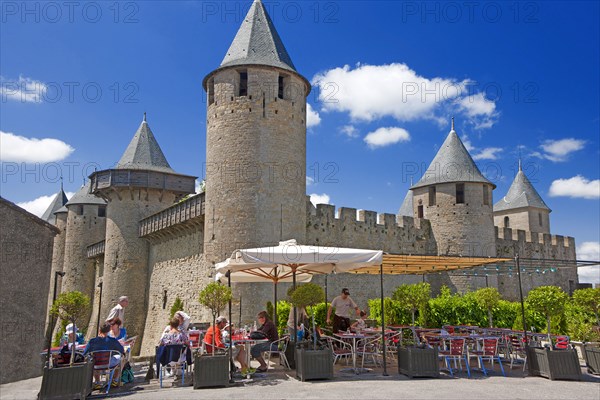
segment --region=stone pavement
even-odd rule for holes
[[[268,400],[273,399],[464,399],[506,400],[510,399],[539,400],[565,399],[600,400],[600,378],[584,373],[582,382],[554,381],[538,377],[524,377],[519,368],[515,368],[503,377],[497,368],[491,377],[485,377],[479,372],[475,372],[469,380],[465,373],[459,373],[457,378],[451,378],[443,373],[441,379],[409,379],[402,375],[398,375],[396,368],[390,367],[388,377],[382,376],[381,370],[375,370],[365,374],[356,375],[339,371],[340,367],[336,368],[334,380],[302,382],[295,379],[294,371],[287,371],[278,366],[263,374],[256,374],[252,381],[239,381],[227,388],[221,388],[194,390],[191,386],[179,387],[173,384],[173,379],[165,380],[165,388],[159,389],[157,379],[148,383],[143,381],[147,367],[138,365],[136,369],[136,382],[112,391],[109,397],[137,400],[154,399],[214,399],[218,398],[239,400],[252,399]],[[41,377],[0,386],[0,399],[35,399],[41,384]],[[90,399],[107,397],[95,393]],[[186,378],[186,384],[191,381]]]

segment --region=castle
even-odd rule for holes
[[[482,175],[453,127],[425,174],[410,189],[397,215],[345,208],[321,204],[313,207],[306,193],[306,98],[312,86],[296,69],[261,1],[255,0],[219,67],[206,76],[202,82],[207,94],[206,191],[194,196],[196,178],[178,173],[170,167],[145,117],[117,165],[111,169],[93,172],[85,186],[66,202],[62,188],[44,216],[62,232],[54,240],[52,270],[66,273],[60,284],[61,291],[79,290],[93,298],[93,309],[80,326],[87,326],[88,337],[97,331],[98,315],[102,321],[121,294],[130,298],[125,324],[129,335],[141,335],[141,355],[152,354],[177,296],[195,321],[209,320],[208,311],[197,302],[198,290],[214,279],[214,264],[224,260],[237,248],[276,245],[280,240],[296,239],[300,244],[378,249],[393,253],[498,256],[575,260],[575,239],[550,234],[550,210],[520,168],[507,194],[494,205],[492,201],[495,185]],[[379,297],[379,277],[342,274],[328,277],[330,300],[343,286],[351,288],[353,297],[364,309],[367,299]],[[486,286],[486,282],[474,277],[444,273],[425,277],[387,276],[383,288],[388,294],[399,284],[427,279],[436,291],[443,284],[460,291]],[[272,297],[272,284],[236,284],[233,295],[243,303],[240,319],[250,322]],[[545,275],[524,276],[524,290],[543,284],[557,284],[570,291],[578,281],[576,266]],[[518,293],[515,277],[490,274],[488,285],[497,287],[506,298],[515,299]],[[324,284],[324,277],[314,277],[315,282]]]

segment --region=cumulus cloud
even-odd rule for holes
[[[591,261],[600,261],[600,242],[582,242],[577,248],[577,259]],[[591,266],[589,267],[578,267],[578,273],[580,282],[600,284],[600,266]]]
[[[491,128],[497,120],[498,114],[495,102],[490,100],[486,99],[483,93],[478,93],[473,95],[460,98],[456,100],[459,110],[463,111],[474,125],[475,129],[484,129]]]
[[[314,178],[307,176],[306,177],[306,186],[308,186],[314,184]]]
[[[568,197],[575,198],[596,199],[600,198],[600,179],[593,180],[589,180],[584,177],[578,175],[571,178],[554,180],[551,185],[549,191],[549,195],[553,197]]]
[[[20,207],[37,216],[41,217],[46,210],[50,205],[56,194],[48,195],[41,196],[33,200],[24,202],[15,203]],[[67,198],[71,198],[74,194],[74,192],[66,192]]]
[[[358,129],[357,129],[352,125],[347,125],[340,128],[340,132],[342,132],[342,133],[350,138],[355,138],[359,136],[359,134]]]
[[[38,103],[42,102],[44,96],[47,91],[47,85],[42,82],[26,77],[21,76],[16,80],[10,80],[0,76],[0,91],[2,102],[7,100],[18,101],[25,103]]]
[[[400,122],[419,120],[432,120],[439,124],[448,124],[448,111],[462,113],[479,129],[493,126],[497,114],[495,102],[487,100],[481,93],[474,94],[469,93],[468,86],[474,83],[470,80],[438,77],[428,78],[420,75],[405,64],[396,63],[384,65],[357,65],[354,69],[347,65],[328,70],[315,75],[312,80],[313,85],[319,86],[319,99],[323,104],[322,112],[347,112],[353,121],[371,121],[390,116]]]
[[[321,120],[319,113],[313,109],[311,105],[308,102],[306,111],[307,115],[307,127],[310,128],[314,126],[316,126],[320,124]]]
[[[477,153],[473,154],[473,159],[476,160],[496,160],[498,157],[498,153],[502,152],[503,150],[502,148],[494,147],[487,147],[489,148],[484,148],[478,151]]]
[[[12,133],[0,131],[0,161],[9,162],[38,162],[42,163],[59,161],[64,159],[70,155],[75,149],[61,140],[49,138],[40,139],[21,136],[16,135]]]
[[[206,184],[205,180],[201,180],[197,179],[195,181],[195,192],[196,194],[203,193],[205,190]]]
[[[410,140],[410,136],[409,132],[402,128],[394,127],[381,127],[374,131],[367,134],[364,140],[371,149],[388,146],[400,142],[405,142]]]
[[[572,138],[564,138],[566,139],[554,140],[546,140],[539,146],[544,152],[536,152],[532,154],[534,156],[547,159],[554,162],[562,162],[566,161],[571,153],[583,149],[586,141]]]
[[[311,203],[315,206],[318,204],[330,204],[330,196],[324,193],[322,194],[318,194],[314,193],[309,195]]]

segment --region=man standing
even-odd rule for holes
[[[125,326],[124,319],[124,308],[128,306],[128,297],[126,296],[121,296],[118,300],[118,304],[114,307],[113,307],[109,313],[108,317],[106,318],[106,322],[110,321],[116,318],[118,318],[121,322],[121,326]]]
[[[340,296],[334,298],[329,307],[327,313],[327,324],[331,323],[330,319],[332,308],[335,308],[335,312],[333,322],[333,333],[336,333],[340,331],[346,331],[350,326],[350,317],[351,309],[355,310],[357,315],[360,315],[360,309],[356,304],[349,296],[349,292],[348,288],[343,288]]]

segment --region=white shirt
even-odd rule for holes
[[[116,306],[112,308],[106,320],[107,321],[109,321],[115,318],[119,318],[121,321],[121,326],[124,326],[124,308],[119,304],[116,305]]]
[[[341,295],[336,297],[335,297],[331,303],[331,307],[335,308],[335,314],[340,317],[346,318],[350,318],[351,310],[358,308],[356,304],[349,296],[344,300]]]

